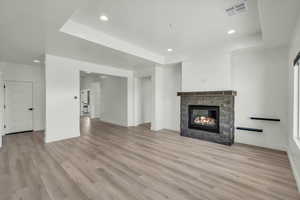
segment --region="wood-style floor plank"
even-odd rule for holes
[[[300,198],[286,153],[278,151],[244,145],[236,144],[231,147],[194,139],[182,137],[177,133],[165,130],[157,132],[150,131],[147,126],[134,127],[128,128],[117,126],[86,118],[81,119],[81,137],[48,144],[43,144],[43,133],[39,132],[5,136],[3,147],[0,151],[0,200],[13,200],[17,199],[32,200],[97,200],[101,199],[108,200],[164,200],[168,199],[181,200],[243,200],[296,200]]]

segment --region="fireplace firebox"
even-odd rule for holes
[[[189,105],[188,110],[189,115],[188,126],[191,129],[195,129],[202,130],[215,133],[219,133],[219,114],[220,110],[219,106],[215,106],[197,105]]]

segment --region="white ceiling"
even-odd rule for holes
[[[24,1],[14,0],[1,0],[0,3],[0,61],[13,61],[19,63],[28,63],[28,60],[32,60],[39,57],[44,54],[45,40],[45,33],[43,13],[43,1],[35,0],[28,0]]]
[[[64,56],[96,63],[133,70],[143,69],[155,64],[150,58],[141,56],[133,50],[122,49],[115,45],[109,48],[100,42],[95,43],[89,38],[82,39],[59,31],[65,23],[71,20],[89,27],[96,31],[106,34],[131,44],[135,47],[140,47],[152,53],[163,57],[170,62],[174,62],[209,48],[223,48],[231,51],[237,48],[243,48],[253,45],[263,44],[268,45],[280,45],[288,43],[300,6],[300,0],[247,0],[249,8],[247,13],[231,17],[227,16],[224,9],[238,0],[151,0],[46,0],[28,0],[24,1],[14,0],[1,0],[0,5],[0,60],[28,64],[32,64],[32,60],[40,57],[47,52],[59,56]],[[111,19],[104,23],[98,20],[99,14],[105,14]],[[226,34],[229,29],[237,29],[237,34],[230,36]],[[174,52],[170,53],[166,52],[166,48],[173,48]]]
[[[87,0],[45,0],[47,1],[33,0],[20,1],[16,0],[0,0],[0,61],[5,61],[33,65],[39,65],[32,62],[35,58],[42,60],[45,53],[48,53],[59,56],[63,56],[90,62],[122,68],[130,70],[140,70],[154,65],[154,63],[134,56],[83,40],[61,33],[59,30],[63,25],[76,10],[87,3]]]
[[[110,0],[97,0],[76,12],[71,18],[71,20],[88,26],[120,39],[145,48],[151,51],[164,56],[169,56],[168,48],[172,48],[175,50],[172,54],[188,55],[191,52],[213,46],[221,45],[231,38],[242,37],[259,33],[261,32],[258,11],[257,0],[252,0],[248,1],[248,12],[235,16],[230,17],[225,13],[225,9],[243,0],[190,0],[186,1],[178,0],[116,0],[113,2]],[[111,19],[107,22],[101,22],[98,17],[102,14],[107,15]],[[235,36],[227,36],[227,30],[234,29],[238,32]]]

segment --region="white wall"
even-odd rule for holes
[[[80,86],[80,71],[86,71],[103,74],[119,76],[127,78],[127,125],[129,126],[133,125],[134,113],[134,99],[133,95],[134,85],[133,72],[116,68],[89,63],[67,58],[59,57],[47,54],[46,57],[46,142],[50,142],[75,137],[80,136],[79,122],[80,108],[79,96]],[[78,99],[74,99],[74,95],[78,97]]]
[[[71,63],[66,62],[62,59],[57,58],[53,57],[47,55],[46,60],[46,124],[45,141],[48,142],[56,141],[73,137],[77,137],[80,136],[79,118],[80,114],[80,98],[79,100],[80,94],[79,95],[80,85],[79,87],[80,80],[80,76],[78,68]],[[77,96],[77,99],[74,98]]]
[[[101,108],[101,86],[100,81],[96,81],[91,84],[91,95],[90,99],[91,103],[91,118],[100,118]]]
[[[199,56],[184,61],[182,65],[182,91],[204,91],[227,90],[237,90],[236,105],[235,125],[264,129],[264,133],[260,134],[236,130],[236,142],[238,142],[277,149],[285,150],[287,146],[287,106],[288,100],[287,96],[288,85],[287,83],[288,75],[286,71],[288,57],[287,48],[282,47],[266,49],[259,49],[258,47],[238,51],[233,53],[217,51],[213,52],[209,51],[199,53]],[[281,118],[281,123],[249,120],[250,116]]]
[[[288,83],[288,75],[287,71],[288,59],[288,51],[286,47],[280,47],[276,48],[265,49],[259,48],[254,48],[237,51],[232,54],[232,79],[233,89],[237,91],[237,95],[235,101],[235,126],[255,128],[263,129],[263,133],[259,133],[235,130],[235,141],[239,143],[243,143],[281,150],[286,150],[287,144],[287,127]],[[280,118],[281,122],[275,122],[251,120],[250,117]]]
[[[177,92],[181,91],[181,64],[174,64],[176,65],[171,65],[164,68],[164,92],[163,96],[164,106],[164,128],[179,131],[180,129],[180,97],[177,96]]]
[[[152,114],[152,82],[151,77],[145,77],[141,79],[141,87],[142,109],[141,107],[142,113],[142,123],[149,123],[151,122]]]
[[[101,110],[100,119],[103,121],[123,126],[127,126],[127,79],[125,78],[119,77],[107,76],[107,78],[101,80],[101,102],[100,107],[101,105]]]
[[[153,79],[153,93],[154,91],[153,100],[153,113],[154,111],[152,122],[152,129],[154,130],[167,129],[179,131],[180,129],[180,97],[177,96],[177,92],[181,91],[181,64],[174,64],[170,65],[159,65],[155,67],[153,76],[152,81]]]
[[[153,91],[152,103],[153,105],[153,111],[151,123],[151,130],[157,131],[162,129],[165,128],[164,125],[164,97],[163,99],[164,92],[163,85],[164,87],[165,77],[164,70],[163,66],[155,66],[152,77]]]
[[[296,56],[297,54],[300,50],[300,18],[299,16],[297,25],[294,31],[294,33],[293,37],[291,41],[289,56],[289,64],[287,67],[287,69],[289,73],[289,101],[288,118],[289,122],[288,127],[289,138],[288,139],[288,152],[294,173],[298,186],[299,192],[300,190],[300,144],[296,144],[296,143],[293,136],[293,80],[293,60]]]
[[[224,90],[228,90],[232,89],[231,86],[231,70],[230,57],[230,53],[214,51],[215,52],[202,52],[195,56],[190,58],[182,63],[182,91],[205,91]]]
[[[142,120],[142,95],[141,90],[142,92],[141,81],[142,79],[139,77],[135,77],[134,80],[134,126],[137,126],[143,123]]]
[[[80,77],[80,88],[81,90],[90,89],[91,85],[93,82],[94,81],[92,77],[87,75],[83,77]]]
[[[4,77],[4,80],[11,81],[31,81],[33,84],[33,108],[34,106],[33,115],[33,129],[36,130],[43,130],[45,126],[45,95],[44,80],[45,82],[44,75],[44,67],[42,66],[34,66],[18,64],[3,62],[0,65],[0,72],[2,72]]]
[[[153,111],[153,102],[152,104],[153,96],[153,86],[151,78],[153,76],[148,74],[146,77],[136,77],[135,80],[135,126],[137,126],[144,123],[151,123]]]

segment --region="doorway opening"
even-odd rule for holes
[[[80,94],[80,108],[81,116],[90,116],[91,105],[90,100],[90,89],[81,89]]]
[[[81,132],[83,133],[89,132],[91,128],[91,124],[94,122],[100,122],[113,124],[121,126],[127,126],[127,78],[97,73],[90,73],[82,71],[80,73],[80,106]]]

